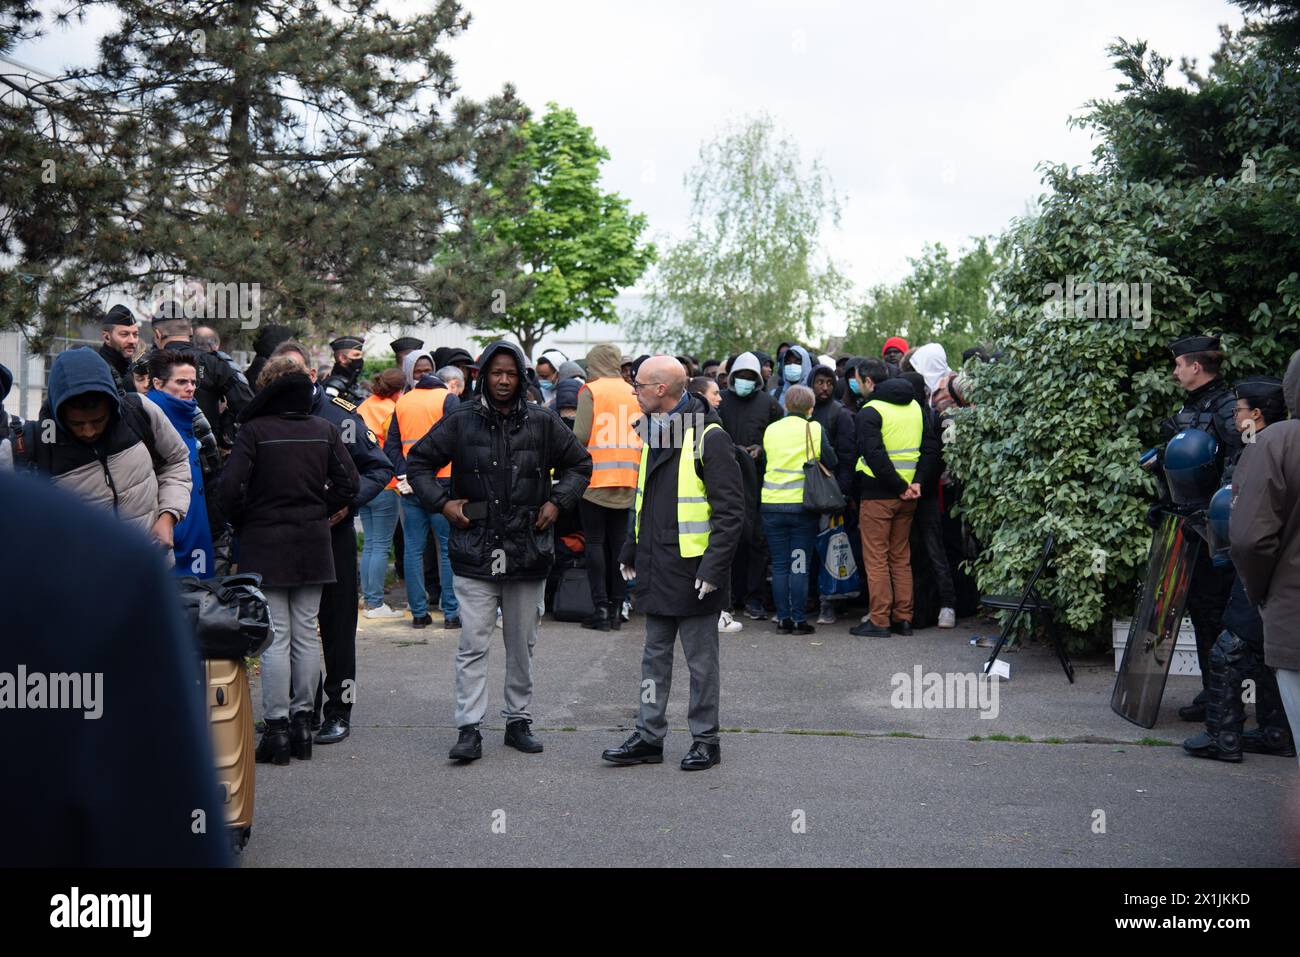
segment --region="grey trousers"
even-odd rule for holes
[[[637,728],[642,739],[652,744],[660,744],[668,733],[666,713],[671,685],[675,642],[679,634],[690,675],[690,694],[688,710],[688,726],[694,740],[712,744],[718,742],[720,685],[719,664],[719,643],[716,614],[686,617],[675,617],[646,614],[646,635],[642,666],[642,682],[639,690],[640,710]]]
[[[289,588],[264,588],[275,633],[272,643],[262,655],[261,674],[263,713],[266,719],[287,718],[290,712],[313,711],[320,667],[320,652],[317,637],[317,619],[322,592],[321,584]],[[289,696],[292,679],[292,702]]]
[[[1300,671],[1281,669],[1274,669],[1280,694],[1294,740],[1300,741]],[[1298,752],[1298,760],[1300,760],[1300,752]]]
[[[455,576],[454,589],[460,606],[461,628],[459,648],[456,658],[456,726],[477,725],[484,719],[487,703],[487,662],[489,645],[495,629],[497,606],[501,607],[506,661],[503,716],[506,720],[529,719],[533,688],[531,664],[544,597],[545,579],[525,580],[486,580]]]

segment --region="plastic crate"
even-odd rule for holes
[[[1189,617],[1183,616],[1175,646],[1174,657],[1169,671],[1169,675],[1180,675],[1197,676],[1201,674],[1196,649],[1195,634]],[[1126,619],[1114,619],[1113,624],[1114,667],[1117,673],[1121,664],[1128,637],[1131,621]]]

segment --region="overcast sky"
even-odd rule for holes
[[[897,280],[927,240],[958,248],[971,236],[998,233],[1042,191],[1036,165],[1045,161],[1087,165],[1093,145],[1086,131],[1067,129],[1067,119],[1092,98],[1113,96],[1118,77],[1104,49],[1113,38],[1145,39],[1175,63],[1186,54],[1207,63],[1221,23],[1240,26],[1241,16],[1226,0],[1152,0],[947,2],[930,0],[884,3],[831,0],[733,0],[637,3],[603,0],[465,0],[475,22],[450,48],[464,93],[481,98],[512,80],[527,103],[540,112],[549,100],[574,109],[611,154],[603,181],[647,215],[656,240],[681,234],[689,209],[682,179],[701,145],[729,121],[764,110],[798,143],[806,161],[819,156],[845,200],[840,228],[828,236],[828,249],[861,290],[875,282]],[[72,34],[59,34],[13,51],[15,58],[50,71],[91,57],[102,19]],[[420,4],[401,0],[394,5],[408,11]]]

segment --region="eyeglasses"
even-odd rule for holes
[[[644,388],[648,387],[652,387],[663,384],[658,382],[640,382],[636,380],[632,380],[631,385],[634,391],[639,391]]]

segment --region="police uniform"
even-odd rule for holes
[[[355,640],[358,614],[357,551],[353,519],[358,509],[384,490],[395,474],[392,465],[352,403],[342,398],[328,396],[321,387],[316,387],[311,413],[335,424],[340,430],[345,445],[360,476],[359,491],[346,516],[331,528],[331,544],[337,581],[323,586],[319,611],[319,621],[326,675],[316,694],[316,712],[325,719],[317,743],[332,743],[343,739],[349,732],[350,714],[355,698],[356,659]]]
[[[407,354],[416,350],[423,349],[424,345],[423,341],[413,337],[406,336],[394,340],[389,344],[397,360],[397,365],[400,370],[403,360]]]
[[[320,384],[328,398],[342,398],[354,406],[366,399],[366,394],[356,385],[364,363],[359,359],[355,365],[345,365],[336,361],[329,376]],[[354,336],[343,336],[331,342],[329,346],[333,353],[351,349],[362,349],[364,342],[362,338]]]
[[[1205,732],[1184,741],[1184,749],[1194,756],[1236,762],[1241,760],[1243,751],[1294,757],[1294,743],[1274,672],[1264,664],[1264,628],[1258,609],[1250,603],[1240,576],[1234,576],[1230,598],[1222,616],[1223,628],[1210,653],[1210,677]],[[1257,376],[1239,381],[1234,388],[1236,397],[1258,400],[1274,399],[1281,404],[1283,393],[1282,380],[1267,376]],[[1213,545],[1226,552],[1229,508],[1223,509],[1225,496],[1230,500],[1231,488],[1221,490],[1210,505]],[[1244,732],[1245,712],[1242,685],[1247,679],[1254,683],[1257,730]]]
[[[1222,617],[1232,588],[1233,574],[1231,568],[1215,568],[1208,548],[1199,548],[1191,579],[1186,606],[1194,628],[1203,688],[1191,705],[1180,708],[1179,713],[1184,720],[1203,722],[1210,681],[1210,653],[1222,627]],[[1243,447],[1242,440],[1235,423],[1236,397],[1223,377],[1217,377],[1188,393],[1180,412],[1161,424],[1162,437],[1166,442],[1181,431],[1199,429],[1213,435],[1218,443],[1218,464],[1221,484],[1227,482]],[[1220,350],[1220,339],[1216,336],[1190,336],[1171,342],[1170,349],[1175,358],[1193,353]]]
[[[133,363],[116,349],[106,344],[102,344],[97,351],[109,366],[115,384],[120,395],[134,394],[136,390],[131,369]],[[102,324],[109,325],[134,326],[138,323],[133,314],[124,306],[119,304],[112,307],[102,320]]]

